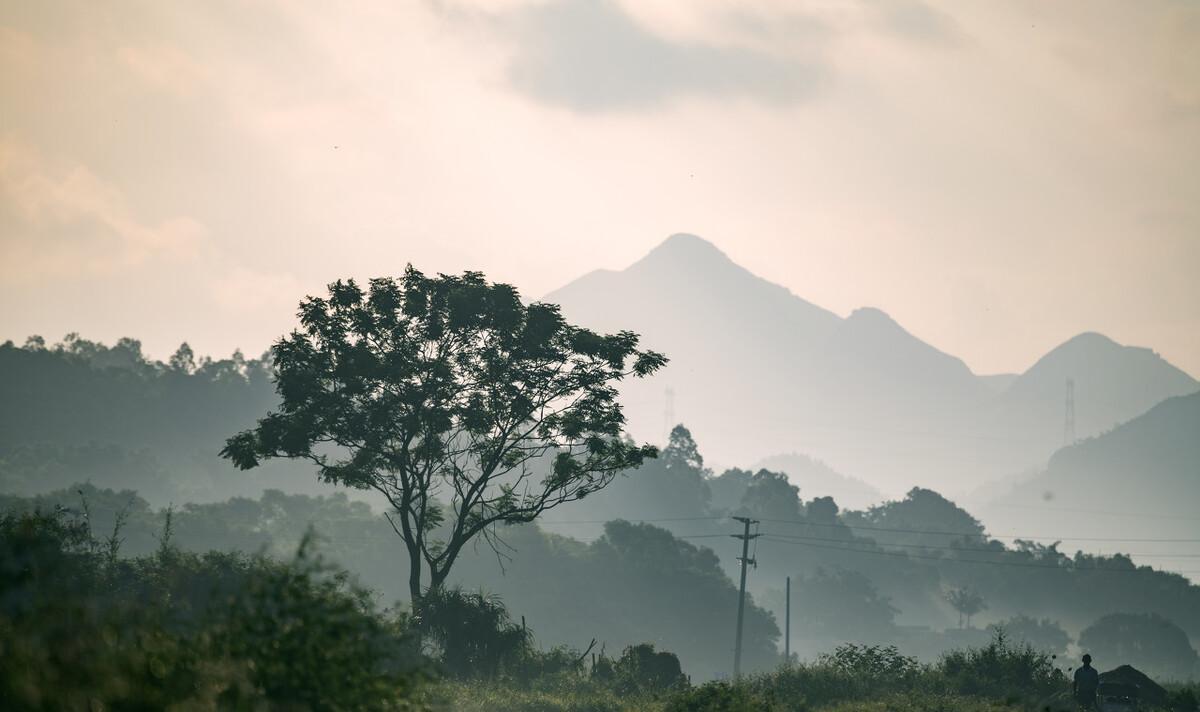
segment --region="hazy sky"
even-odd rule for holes
[[[293,323],[297,299],[337,277],[398,274],[409,261],[427,272],[480,269],[537,297],[594,268],[624,268],[674,231],[703,235],[749,269],[841,314],[867,304],[885,309],[909,330],[982,372],[1023,370],[1049,348],[1085,329],[1154,349],[1196,376],[1200,369],[1200,2],[996,2],[596,1],[338,3],[80,2],[0,0],[0,339],[79,332],[92,339],[138,336],[160,358],[185,338],[201,353],[258,352]]]

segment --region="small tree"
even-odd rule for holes
[[[976,591],[965,588],[956,588],[947,592],[946,599],[959,614],[959,627],[963,629],[963,619],[965,615],[966,627],[970,628],[970,621],[973,616],[987,609],[987,605],[982,596]]]
[[[380,492],[392,506],[389,520],[408,551],[410,593],[415,603],[421,598],[426,573],[429,588],[441,588],[464,545],[480,534],[498,552],[497,525],[530,522],[544,511],[604,488],[620,470],[637,466],[657,450],[622,439],[624,419],[614,385],[623,378],[648,376],[667,362],[660,353],[637,350],[638,336],[628,331],[604,336],[566,323],[555,305],[523,304],[513,286],[487,283],[480,273],[429,278],[409,266],[401,279],[373,279],[365,292],[352,280],[330,284],[328,298],[307,297],[300,305],[301,327],[272,346],[281,409],[266,415],[255,428],[230,437],[221,453],[243,470],[269,457],[301,458],[314,462],[323,481]]]

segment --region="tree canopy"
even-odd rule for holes
[[[549,508],[584,497],[606,486],[615,474],[657,454],[653,446],[637,446],[621,436],[625,421],[615,385],[625,377],[646,377],[666,363],[665,355],[638,349],[638,335],[625,331],[606,336],[567,323],[555,305],[522,302],[513,286],[487,282],[479,272],[428,277],[409,266],[402,278],[374,278],[366,290],[352,280],[331,283],[328,298],[307,297],[300,306],[301,327],[278,341],[272,349],[282,405],[252,428],[229,438],[222,454],[244,470],[269,457],[303,458],[312,461],[325,481],[381,493],[391,505],[393,527],[408,548],[410,594],[419,599],[425,571],[431,588],[441,586],[464,545],[479,534],[497,549],[497,524],[529,522]]]

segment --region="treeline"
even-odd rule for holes
[[[41,337],[31,337],[20,347],[10,341],[0,345],[0,492],[38,494],[88,480],[105,487],[134,489],[154,503],[219,501],[237,494],[256,495],[265,488],[286,483],[292,491],[327,492],[309,478],[292,476],[297,468],[275,463],[250,475],[239,473],[218,457],[221,442],[236,428],[250,426],[258,416],[277,402],[272,383],[269,357],[245,358],[239,351],[224,360],[196,356],[186,342],[165,362],[147,359],[136,339],[123,338],[111,347],[70,334],[60,342],[48,345]]]
[[[1162,622],[1161,630],[1182,631],[1193,640],[1200,639],[1200,589],[1180,575],[1136,565],[1125,555],[1099,556],[1023,540],[1003,541],[989,537],[981,521],[934,491],[915,487],[903,498],[859,511],[842,511],[830,497],[805,498],[783,473],[729,469],[717,475],[706,468],[699,448],[685,427],[679,426],[659,458],[572,508],[570,518],[585,521],[621,516],[650,520],[680,535],[711,536],[734,533],[734,523],[722,517],[732,515],[758,518],[757,566],[748,576],[757,600],[783,620],[785,578],[791,576],[793,595],[793,649],[810,658],[839,641],[899,645],[930,661],[947,649],[987,642],[990,626],[1005,626],[1046,651],[1060,655],[1074,649],[1084,631],[1109,615],[1136,614]],[[1137,661],[1174,678],[1197,674],[1193,647],[1155,642]],[[736,542],[702,539],[721,553],[728,575],[737,575]],[[555,531],[590,534],[588,526],[545,525]]]

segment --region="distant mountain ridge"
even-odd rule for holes
[[[1194,544],[1156,540],[1176,538],[1194,539],[1200,522],[1195,502],[1200,502],[1200,393],[1166,399],[1145,413],[1105,433],[1058,450],[1039,474],[1020,482],[978,509],[992,529],[1000,530],[1111,539],[1116,531],[1128,539],[1156,539],[1147,543],[1118,542],[1096,547],[1114,550],[1149,552],[1152,556],[1142,563],[1194,571]],[[1176,562],[1170,562],[1169,554],[1180,551],[1188,552]]]
[[[862,481],[835,471],[823,462],[798,453],[773,455],[758,462],[750,469],[755,470],[763,469],[786,473],[791,483],[799,486],[802,498],[810,500],[817,497],[832,497],[842,510],[862,510],[885,501],[879,490]]]
[[[1074,374],[1077,386],[1077,430],[1085,436],[1134,417],[1162,399],[1200,389],[1194,379],[1147,350],[1126,348],[1096,334],[1075,337],[1008,383],[974,375],[964,362],[912,335],[880,309],[862,308],[843,318],[747,271],[710,243],[694,235],[675,234],[625,270],[597,270],[547,295],[544,300],[560,304],[569,319],[600,330],[630,329],[642,335],[645,346],[666,352],[673,361],[657,378],[625,387],[626,407],[634,433],[651,439],[662,430],[666,387],[674,391],[676,420],[685,422],[707,444],[713,461],[730,465],[757,461],[769,453],[803,451],[894,495],[918,484],[956,492],[997,476],[1039,467],[1062,441],[1066,373]]]

